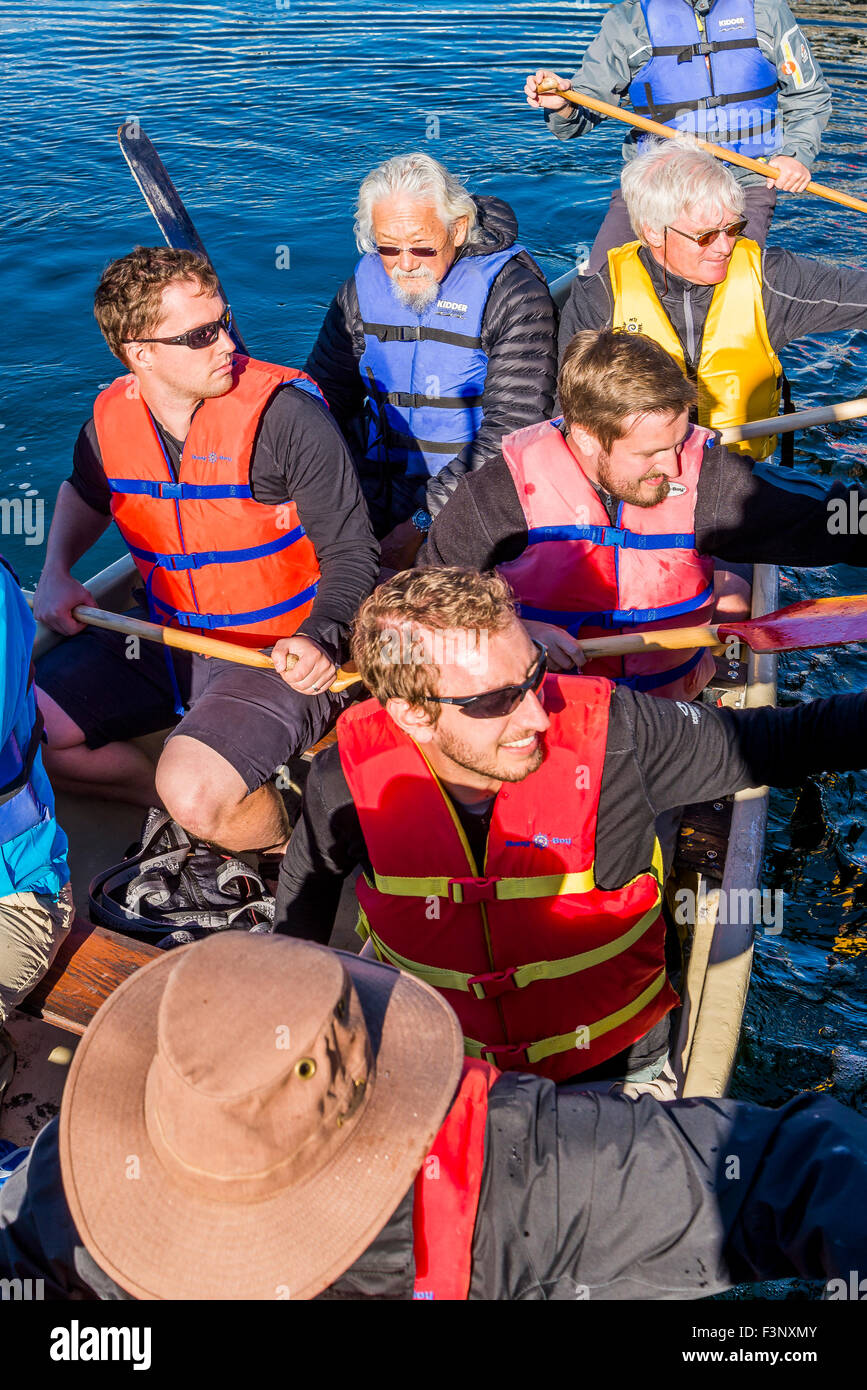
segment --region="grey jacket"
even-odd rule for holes
[[[831,91],[793,14],[784,0],[754,0],[757,37],[762,52],[777,67],[779,88],[779,111],[783,124],[783,146],[775,153],[796,158],[809,168],[819,152],[822,134],[831,115]],[[576,73],[571,80],[575,90],[619,106],[633,78],[652,55],[649,36],[639,0],[621,0],[605,14],[598,34],[591,42]],[[583,108],[575,107],[564,115],[547,111],[544,116],[553,134],[560,140],[583,135],[605,118]],[[761,184],[761,176],[733,165],[729,169],[741,184]],[[634,158],[640,132],[629,131],[623,143],[624,159]],[[700,14],[711,9],[713,0],[695,0]],[[794,61],[796,70],[786,73],[782,68]]]

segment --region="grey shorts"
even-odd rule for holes
[[[148,640],[135,643],[124,635],[90,627],[53,648],[37,663],[36,682],[84,732],[86,746],[94,749],[119,740],[128,740],[174,726],[172,733],[191,737],[214,749],[238,772],[250,792],[256,790],[284,763],[321,739],[342,709],[358,695],[358,686],[339,696],[326,692],[316,697],[304,696],[287,685],[275,670],[257,669],[227,661],[174,652]],[[148,617],[144,610],[135,609],[128,616]],[[177,713],[178,696],[186,713]]]

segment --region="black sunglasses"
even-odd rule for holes
[[[681,230],[674,226],[666,226],[665,231],[674,231],[683,237],[691,240],[705,249],[722,233],[729,237],[734,238],[742,234],[747,225],[748,219],[744,218],[731,223],[726,226],[698,234],[692,234]]]
[[[547,650],[540,642],[532,641],[537,654],[537,659],[529,676],[522,683],[510,685],[496,690],[465,697],[431,697],[439,703],[454,705],[460,708],[462,713],[473,718],[494,718],[503,717],[513,712],[529,691],[536,693],[541,686],[547,673]]]
[[[210,346],[215,342],[222,328],[230,334],[233,321],[231,308],[227,305],[223,313],[218,319],[173,337],[163,338],[145,338],[122,340],[126,342],[144,342],[186,346],[195,350]]]
[[[412,247],[402,248],[397,246],[383,245],[379,245],[375,248],[381,256],[390,258],[397,257],[405,250],[409,252],[412,256],[420,258],[428,258],[436,256],[439,252],[437,248],[425,247]]]

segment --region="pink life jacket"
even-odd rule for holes
[[[714,608],[713,558],[696,553],[693,511],[704,449],[713,432],[694,425],[680,453],[681,473],[664,501],[648,509],[621,502],[613,528],[602,502],[571,451],[556,421],[545,421],[504,437],[501,447],[525,515],[529,542],[521,557],[499,567],[519,600],[521,617],[559,625],[578,638],[657,628],[691,626],[710,622]],[[676,699],[694,699],[710,680],[716,666],[707,648],[690,651],[653,652],[592,660],[583,667],[584,675],[605,676],[636,690]]]

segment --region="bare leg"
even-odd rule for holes
[[[147,755],[133,743],[114,742],[93,750],[86,746],[83,732],[55,701],[42,690],[37,689],[38,706],[43,715],[48,745],[43,745],[43,758],[50,780],[56,790],[120,801],[146,808],[159,804],[155,784],[155,769]]]
[[[163,804],[175,820],[191,834],[234,853],[252,850],[282,852],[288,843],[290,828],[281,796],[269,782],[251,793],[240,775],[229,762],[208,746],[193,738],[178,734],[168,742],[157,767],[156,785]]]

